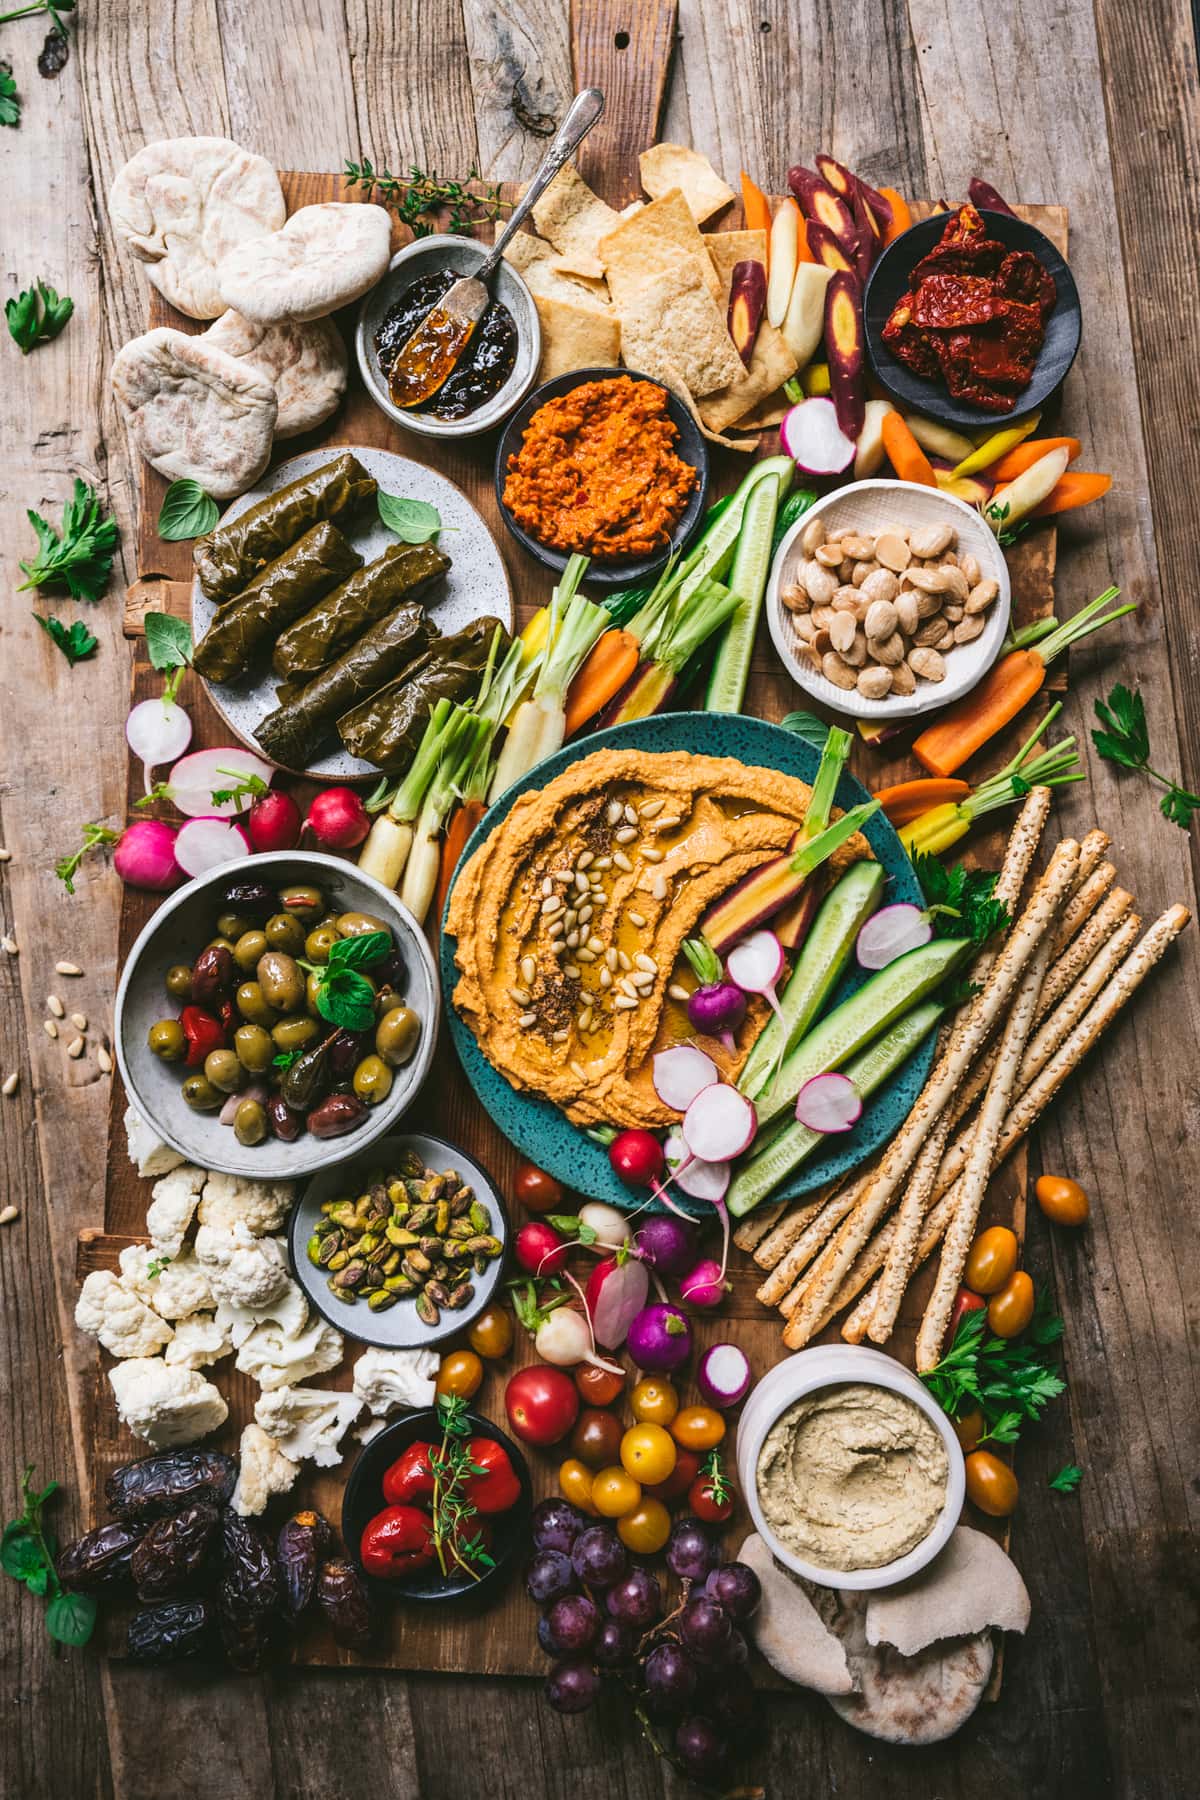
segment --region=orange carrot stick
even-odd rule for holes
[[[936,488],[937,482],[933,468],[899,411],[892,411],[883,418],[882,435],[885,450],[897,478],[904,481]]]
[[[567,695],[564,730],[569,739],[600,711],[620,690],[637,668],[640,657],[640,642],[632,633],[619,627],[612,627],[605,631],[597,641],[571,683]]]
[[[1081,445],[1079,439],[1064,436],[1045,438],[1031,438],[1011,450],[988,470],[989,477],[998,484],[1012,481],[1043,456],[1056,449],[1068,448],[1072,462],[1080,453]]]
[[[971,791],[969,783],[959,779],[918,778],[877,790],[873,797],[878,800],[885,814],[893,825],[902,826],[911,822],[936,806],[956,803],[967,798]]]
[[[1048,497],[1033,512],[1033,517],[1045,517],[1059,514],[1090,503],[1106,494],[1112,486],[1112,477],[1106,474],[1083,471],[1070,471],[1061,476]]]
[[[767,254],[769,263],[769,242],[772,219],[769,203],[766,196],[743,169],[740,179],[746,230],[763,230],[767,237]]]
[[[882,187],[878,190],[885,199],[892,204],[892,218],[885,230],[884,239],[885,245],[889,244],[912,225],[912,216],[908,204],[894,188]]]
[[[442,841],[436,903],[436,920],[441,921],[453,876],[469,836],[485,811],[483,800],[468,800],[457,804],[450,816]]]

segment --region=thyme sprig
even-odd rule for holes
[[[398,176],[364,158],[361,162],[345,161],[343,177],[348,187],[360,187],[365,198],[394,209],[403,223],[409,226],[417,238],[441,229],[460,235],[472,235],[479,223],[499,221],[514,202],[503,199],[498,184],[484,182],[473,166],[462,180],[445,178],[412,164],[407,175]]]
[[[477,1509],[465,1494],[465,1483],[470,1477],[483,1475],[487,1472],[472,1460],[469,1443],[470,1429],[465,1401],[459,1396],[439,1396],[436,1407],[443,1434],[440,1446],[429,1455],[429,1464],[434,1476],[431,1537],[442,1576],[449,1574],[448,1559],[478,1581],[484,1571],[495,1566],[478,1527],[472,1536],[466,1535],[471,1520],[477,1517]]]

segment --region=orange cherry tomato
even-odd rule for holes
[[[642,1499],[641,1484],[621,1466],[617,1465],[602,1469],[592,1480],[591,1497],[594,1508],[602,1517],[619,1518],[635,1509]]]
[[[679,1412],[672,1421],[670,1430],[677,1443],[688,1449],[700,1451],[710,1450],[721,1442],[726,1432],[726,1421],[716,1409],[705,1406],[690,1406]]]
[[[669,1426],[679,1410],[679,1396],[674,1386],[667,1380],[660,1377],[648,1376],[640,1379],[631,1392],[630,1403],[634,1418],[639,1422]]]
[[[1015,1233],[1007,1227],[997,1226],[985,1230],[976,1238],[969,1253],[963,1276],[964,1284],[976,1293],[990,1296],[1005,1286],[1016,1269],[1019,1252],[1019,1244]]]
[[[575,1457],[593,1469],[604,1469],[617,1462],[623,1433],[620,1421],[612,1412],[600,1408],[588,1407],[581,1412],[571,1436],[570,1447]]]
[[[436,1391],[438,1395],[453,1395],[469,1400],[476,1394],[482,1382],[484,1370],[480,1356],[470,1350],[459,1350],[447,1354],[442,1359],[436,1381]]]
[[[563,1496],[584,1511],[594,1515],[596,1510],[592,1498],[593,1477],[591,1472],[580,1460],[572,1458],[563,1462],[559,1470],[559,1487]]]
[[[1018,1502],[1019,1492],[1017,1479],[1009,1467],[990,1451],[976,1449],[965,1458],[966,1493],[971,1502],[981,1511],[992,1517],[1007,1517],[1013,1512]]]
[[[660,1425],[648,1423],[634,1426],[625,1432],[620,1445],[620,1459],[624,1469],[640,1483],[653,1485],[665,1481],[674,1470],[677,1458],[677,1447],[670,1434]]]
[[[564,1190],[556,1179],[530,1162],[524,1161],[518,1164],[514,1181],[514,1196],[527,1212],[535,1214],[560,1213],[564,1211]]]
[[[616,1528],[619,1536],[627,1548],[636,1554],[655,1554],[666,1544],[671,1528],[670,1514],[660,1500],[644,1495],[639,1505],[617,1520]]]
[[[490,1306],[476,1318],[468,1333],[468,1340],[473,1350],[480,1356],[490,1360],[500,1359],[506,1356],[512,1348],[514,1332],[513,1315],[502,1305]]]
[[[952,1421],[953,1430],[965,1455],[974,1451],[985,1428],[985,1423],[982,1411],[978,1408],[973,1408]]]
[[[608,1405],[624,1391],[624,1378],[590,1364],[585,1363],[577,1366],[574,1372],[575,1384],[582,1398],[591,1406],[598,1407]]]
[[[1009,1279],[1002,1289],[992,1297],[988,1304],[988,1325],[997,1338],[1014,1338],[1029,1325],[1034,1309],[1035,1297],[1032,1279],[1025,1271],[1017,1271]]]
[[[1080,1184],[1069,1178],[1043,1174],[1036,1182],[1035,1191],[1038,1203],[1044,1215],[1054,1223],[1076,1228],[1086,1222],[1090,1209],[1087,1195]]]

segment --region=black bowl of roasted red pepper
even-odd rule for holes
[[[342,1509],[342,1536],[376,1599],[421,1602],[461,1600],[493,1590],[528,1546],[532,1498],[529,1469],[516,1444],[493,1424],[458,1401],[441,1400],[436,1407],[417,1410],[386,1427],[363,1448],[347,1480]]]
[[[1014,215],[970,207],[932,215],[911,227],[887,247],[871,271],[863,301],[866,347],[873,372],[894,403],[964,432],[1000,427],[1042,406],[1063,382],[1074,360],[1082,333],[1078,291],[1066,261],[1046,234]]]

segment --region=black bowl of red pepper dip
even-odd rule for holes
[[[489,285],[492,298],[457,367],[427,404],[410,410],[395,405],[389,385],[390,368],[417,325],[460,276],[473,274],[487,255],[487,247],[473,240],[440,234],[416,240],[396,254],[383,278],[361,303],[355,345],[360,369],[368,393],[394,422],[422,436],[456,438],[479,435],[499,425],[532,387],[541,357],[540,323],[534,301],[520,276],[503,259]]]
[[[870,367],[891,400],[904,411],[914,411],[968,434],[988,427],[998,430],[1044,405],[1066,377],[1077,353],[1081,336],[1081,311],[1077,288],[1065,259],[1046,235],[1022,219],[992,210],[978,209],[988,241],[1001,245],[1005,254],[1022,253],[1037,260],[1054,285],[1053,304],[1041,319],[1042,338],[1029,381],[1019,388],[1008,388],[1014,404],[1007,410],[952,396],[941,373],[921,374],[894,353],[883,333],[899,302],[912,291],[916,267],[939,247],[953,213],[936,213],[912,226],[885,249],[869,275],[863,302],[864,330]],[[959,272],[972,274],[969,257]]]

